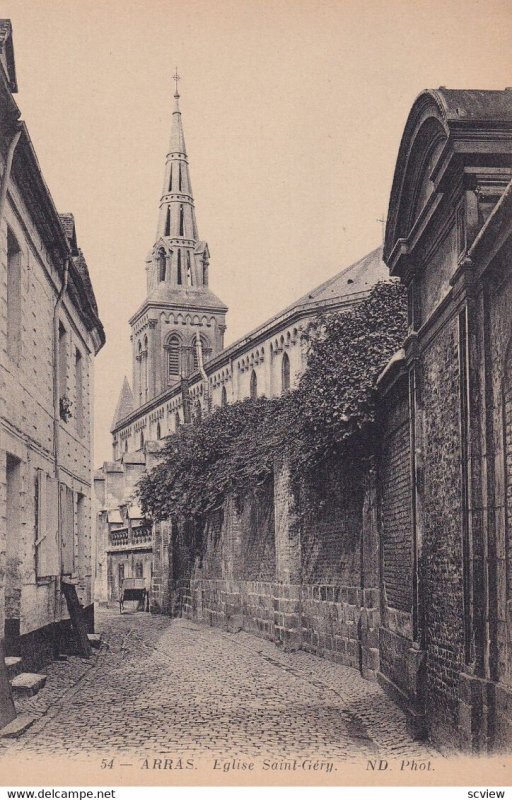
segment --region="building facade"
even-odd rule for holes
[[[402,351],[379,379],[383,406],[383,439],[380,494],[382,507],[380,669],[381,681],[413,714],[425,720],[428,732],[440,745],[479,750],[512,745],[511,690],[512,593],[511,570],[510,414],[511,266],[512,91],[460,91],[442,89],[421,93],[411,110],[400,147],[391,194],[384,255],[391,272],[407,284],[409,295],[409,332]]]
[[[365,298],[377,281],[388,279],[380,247],[317,287],[233,344],[224,348],[227,309],[209,289],[209,252],[206,243],[198,239],[197,228],[178,95],[172,116],[170,150],[166,159],[163,194],[160,203],[156,241],[147,259],[147,297],[131,320],[133,353],[132,389],[127,379],[123,383],[112,426],[113,461],[104,464],[95,477],[97,503],[97,599],[103,601],[117,599],[120,575],[136,578],[135,570],[140,568],[140,550],[125,542],[121,544],[112,519],[122,517],[126,508],[135,504],[135,480],[155,462],[163,439],[182,424],[194,421],[217,407],[251,397],[276,397],[296,386],[306,360],[302,332],[320,311],[348,309]],[[169,583],[166,533],[157,526],[152,552],[144,563],[144,577],[152,591],[153,609],[168,609]]]
[[[7,654],[23,656],[24,668],[37,668],[70,645],[71,626],[61,589],[62,581],[73,583],[93,629],[91,532],[93,519],[91,457],[92,433],[93,359],[105,340],[85,259],[77,244],[73,215],[59,215],[41,173],[29,134],[13,96],[17,90],[11,24],[5,19],[0,22],[0,263],[2,310],[0,321],[0,461],[0,553],[1,565],[0,610]]]

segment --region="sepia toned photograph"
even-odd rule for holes
[[[108,787],[321,786],[512,786],[512,86],[512,8],[506,0],[104,0],[4,0],[0,12],[0,787],[102,786]]]

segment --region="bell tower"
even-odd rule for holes
[[[223,349],[224,341],[226,307],[209,288],[209,252],[207,243],[199,239],[180,107],[178,85],[180,78],[177,72],[173,77],[176,85],[172,114],[170,143],[166,159],[163,186],[159,209],[156,239],[146,261],[147,281],[147,295],[145,301],[131,319],[133,354],[133,392],[134,406],[139,407],[198,368],[197,341],[199,337],[203,357],[205,361]]]

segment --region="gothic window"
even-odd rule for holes
[[[208,339],[204,336],[200,334],[201,348],[203,358],[203,362],[209,359],[211,355],[212,350]],[[193,368],[196,369],[198,368],[197,350],[196,339],[194,336],[193,343]]]
[[[181,349],[179,335],[172,335],[168,340],[167,344],[168,360],[168,373],[169,377],[178,376],[180,373],[180,353]]]
[[[170,176],[169,183],[169,191],[172,191],[173,173],[173,163],[171,162]]]
[[[223,408],[227,406],[227,394],[226,387],[222,385],[221,396],[221,407],[223,407]]]
[[[158,441],[161,437],[161,429],[160,422],[158,422],[157,424],[156,433],[157,439]]]
[[[146,335],[144,338],[144,351],[143,356],[144,370],[143,374],[144,384],[144,390],[145,400],[149,399],[148,398],[148,339]]]
[[[289,390],[290,386],[290,362],[288,354],[285,352],[282,358],[281,372],[282,384],[282,394]]]
[[[182,189],[182,165],[180,161],[179,163],[179,190],[181,193]]]
[[[255,372],[253,368],[251,375],[250,382],[250,398],[254,400],[257,399],[257,377]]]
[[[128,452],[128,440],[126,437],[125,442],[124,451],[127,452]]]
[[[179,236],[184,236],[184,210],[183,205],[180,205],[179,218]]]
[[[187,286],[191,286],[192,284],[191,259],[190,261],[190,251],[187,250],[186,254],[187,258]]]
[[[139,339],[138,346],[138,354],[137,358],[138,362],[139,394],[139,399],[142,404],[143,384],[143,367],[142,344]]]
[[[181,250],[178,250],[177,259],[177,281],[178,285],[182,285],[182,279],[181,258]]]
[[[203,277],[203,285],[207,286],[208,284],[208,262],[206,258],[204,258],[202,267]]]
[[[171,212],[170,207],[167,208],[166,219],[165,232],[165,236],[170,236],[171,234]]]
[[[8,228],[7,239],[7,293],[6,297],[7,313],[7,351],[10,358],[17,363],[20,355],[21,337],[21,252],[15,237]]]
[[[144,434],[142,430],[140,433],[140,449],[142,450],[144,446]]]
[[[161,282],[166,280],[166,256],[165,252],[162,247],[158,252],[158,263],[159,281]]]

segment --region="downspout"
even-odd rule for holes
[[[10,142],[7,154],[7,157],[4,171],[2,175],[0,186],[0,223],[1,223],[3,216],[6,198],[7,194],[7,190],[11,172],[15,149],[21,135],[21,130],[17,130]]]

